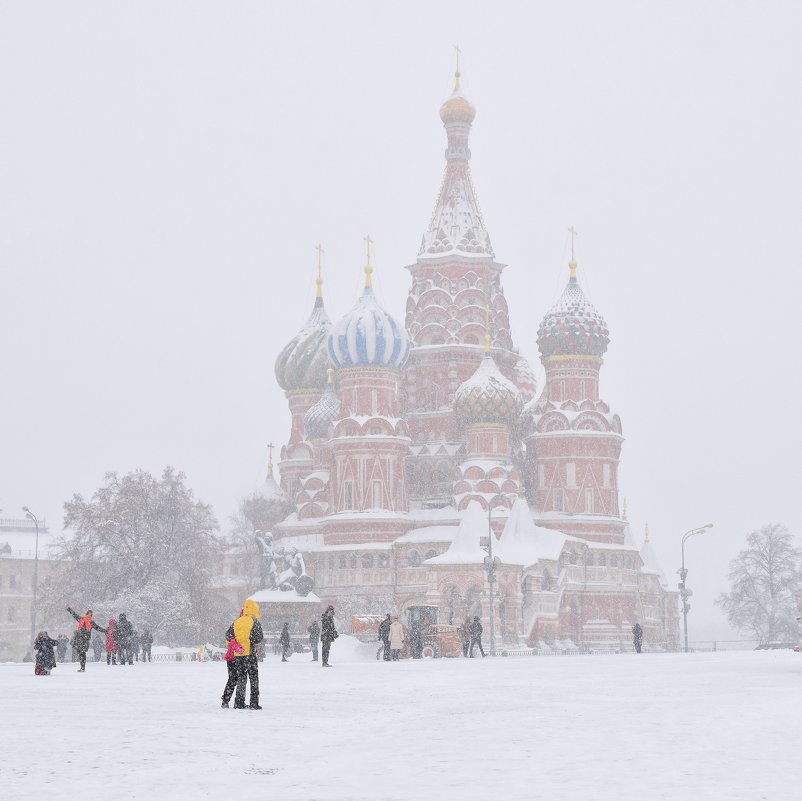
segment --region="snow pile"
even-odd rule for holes
[[[345,663],[375,660],[378,644],[364,643],[352,636],[341,634],[334,642],[331,647],[331,653],[330,660],[332,664],[336,662],[341,662]]]
[[[498,555],[503,563],[521,565],[525,567],[534,564],[540,559],[558,560],[565,541],[565,535],[557,531],[535,525],[527,501],[523,498],[518,498],[513,506],[499,541],[494,550],[494,555]]]
[[[451,544],[445,553],[427,560],[425,564],[470,564],[483,563],[487,554],[480,545],[480,539],[488,534],[488,521],[480,504],[476,501],[471,501],[466,509],[462,514],[458,530]]]

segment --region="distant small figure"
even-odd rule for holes
[[[151,652],[153,641],[153,637],[149,630],[150,629],[145,629],[140,637],[140,644],[142,651],[142,661],[152,661],[152,656]]]
[[[86,614],[82,617],[68,606],[67,610],[73,617],[78,622],[78,626],[72,641],[74,651],[77,653],[80,664],[79,672],[85,672],[86,660],[86,654],[89,649],[92,631],[96,630],[106,634],[106,629],[99,626],[93,619],[93,610],[87,610]]]
[[[332,642],[339,636],[334,624],[334,607],[330,604],[322,615],[321,622],[322,660],[322,667],[327,667],[331,666],[328,661]]]
[[[307,630],[309,636],[309,640],[312,653],[312,661],[318,661],[318,645],[320,637],[320,627],[316,620],[313,620]]]
[[[93,634],[91,641],[91,645],[93,652],[94,662],[100,662],[103,648],[103,640],[99,633],[97,632]]]
[[[478,616],[474,616],[473,621],[470,625],[470,638],[469,655],[472,659],[474,655],[474,647],[478,645],[482,657],[486,657],[482,644],[482,638],[483,628],[480,620]]]
[[[636,653],[641,653],[642,648],[643,636],[643,630],[641,625],[636,622],[632,629],[633,637],[633,643]]]
[[[384,661],[390,661],[391,657],[390,632],[391,626],[391,614],[388,612],[385,619],[381,623],[378,630],[378,640],[382,642],[379,652],[383,654]],[[379,658],[378,652],[377,659]]]
[[[290,649],[291,641],[287,621],[283,625],[279,638],[279,641],[281,645],[282,662],[287,662],[287,655],[290,654]]]
[[[404,635],[403,626],[400,622],[397,616],[393,616],[392,621],[389,627],[389,644],[391,652],[391,661],[398,661],[404,646]]]
[[[57,649],[58,661],[63,663],[66,659],[66,655],[67,649],[69,642],[68,638],[62,633],[57,636]]]
[[[50,638],[46,631],[39,632],[34,642],[34,648],[36,652],[35,665],[35,675],[50,675],[51,670],[56,666],[56,659],[54,649],[59,644],[58,640]]]
[[[467,659],[469,655],[469,649],[471,638],[471,624],[470,619],[466,616],[464,623],[459,629],[459,634],[462,646],[463,655]]]
[[[411,651],[413,659],[421,659],[423,651],[423,630],[419,622],[414,622],[412,625],[410,634],[411,646]]]
[[[139,661],[140,639],[140,635],[136,629],[134,629],[131,636],[131,654],[134,661]]]
[[[107,665],[116,665],[118,649],[119,649],[116,632],[117,626],[117,620],[113,618],[108,621],[107,628],[105,646],[106,644]]]
[[[131,641],[133,633],[133,627],[125,613],[120,613],[117,626],[117,638],[119,653],[119,665],[127,664],[132,665],[133,661],[131,649]]]

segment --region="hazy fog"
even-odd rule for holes
[[[364,234],[376,239],[376,286],[385,304],[402,319],[409,274],[441,180],[445,138],[437,110],[451,89],[455,42],[462,47],[464,88],[478,111],[471,139],[474,178],[497,257],[509,266],[503,277],[517,346],[537,364],[536,326],[567,280],[567,227],[578,229],[580,280],[608,322],[612,339],[602,374],[602,393],[624,424],[621,484],[637,536],[647,520],[665,571],[675,585],[681,532],[712,520],[716,528],[689,544],[692,639],[728,631],[712,601],[746,532],[765,522],[780,521],[802,536],[800,270],[802,191],[802,6],[798,3],[402,3],[29,3],[0,5],[0,266],[4,301],[0,321],[0,508],[14,517],[23,503],[60,529],[62,502],[74,492],[92,493],[106,470],[180,468],[223,522],[264,473],[267,441],[287,438],[289,415],[272,373],[275,355],[308,315],[314,291],[315,243],[324,243],[326,304],[333,319],[348,310],[360,285]]]

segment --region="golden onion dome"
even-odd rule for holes
[[[464,424],[495,423],[512,425],[521,413],[523,403],[520,390],[500,372],[490,353],[486,352],[476,372],[456,390],[454,401],[455,410]]]
[[[441,118],[444,124],[452,122],[457,122],[472,123],[476,115],[476,110],[461,91],[460,82],[460,74],[458,71],[455,76],[455,87],[451,97],[441,106],[440,113]]]

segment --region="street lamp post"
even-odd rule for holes
[[[695,535],[703,533],[705,530],[713,527],[713,523],[709,523],[701,527],[689,530],[683,535],[681,543],[681,568],[677,571],[680,577],[680,581],[678,585],[682,602],[684,634],[684,652],[688,653],[688,636],[687,617],[690,607],[688,600],[692,595],[692,590],[688,589],[686,585],[687,571],[685,564],[684,548],[686,540]]]
[[[31,512],[27,506],[23,506],[22,509],[25,513],[25,517],[33,521],[36,529],[35,554],[33,584],[33,597],[31,611],[31,633],[30,640],[32,649],[36,634],[35,630],[38,588],[38,550],[39,528],[37,517]]]
[[[493,556],[493,544],[494,534],[492,528],[492,498],[488,503],[488,544],[487,551],[488,555],[484,560],[489,588],[490,612],[489,616],[490,628],[490,648],[491,654],[495,654],[495,624],[494,601],[494,586],[496,579],[496,574],[497,568],[500,563],[500,558]]]

